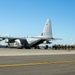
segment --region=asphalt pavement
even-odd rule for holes
[[[61,51],[57,50],[56,51],[54,50],[31,50],[33,49],[29,50],[26,50],[22,49],[24,50],[18,49],[20,50],[16,49],[0,49],[0,75],[75,75],[75,53],[74,55],[75,51],[73,50],[74,51],[70,51],[66,50],[68,51],[60,50]]]

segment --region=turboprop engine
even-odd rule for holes
[[[21,44],[20,40],[18,39],[16,39],[15,42],[16,46],[17,45]]]
[[[15,45],[17,45],[17,48],[23,48],[20,40],[18,39],[15,40]]]
[[[16,42],[14,40],[10,39],[5,39],[6,44],[7,43],[11,43]]]

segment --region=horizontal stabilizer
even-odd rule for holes
[[[51,38],[54,40],[63,40],[60,38]]]
[[[37,36],[35,37],[30,37],[33,38],[43,39],[54,40],[63,40],[60,38],[51,38],[47,37]]]

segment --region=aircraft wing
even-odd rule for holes
[[[1,41],[6,39],[13,40],[19,39],[20,40],[25,40],[27,38],[23,38],[13,37],[0,37],[0,39]]]

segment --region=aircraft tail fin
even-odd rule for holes
[[[52,36],[52,31],[51,24],[51,20],[47,19],[45,26],[41,35],[41,36],[50,38],[54,38]]]
[[[42,32],[41,36],[31,37],[34,38],[38,38],[50,40],[63,40],[60,38],[53,38],[52,32],[51,21],[52,20],[47,19],[45,26]]]

